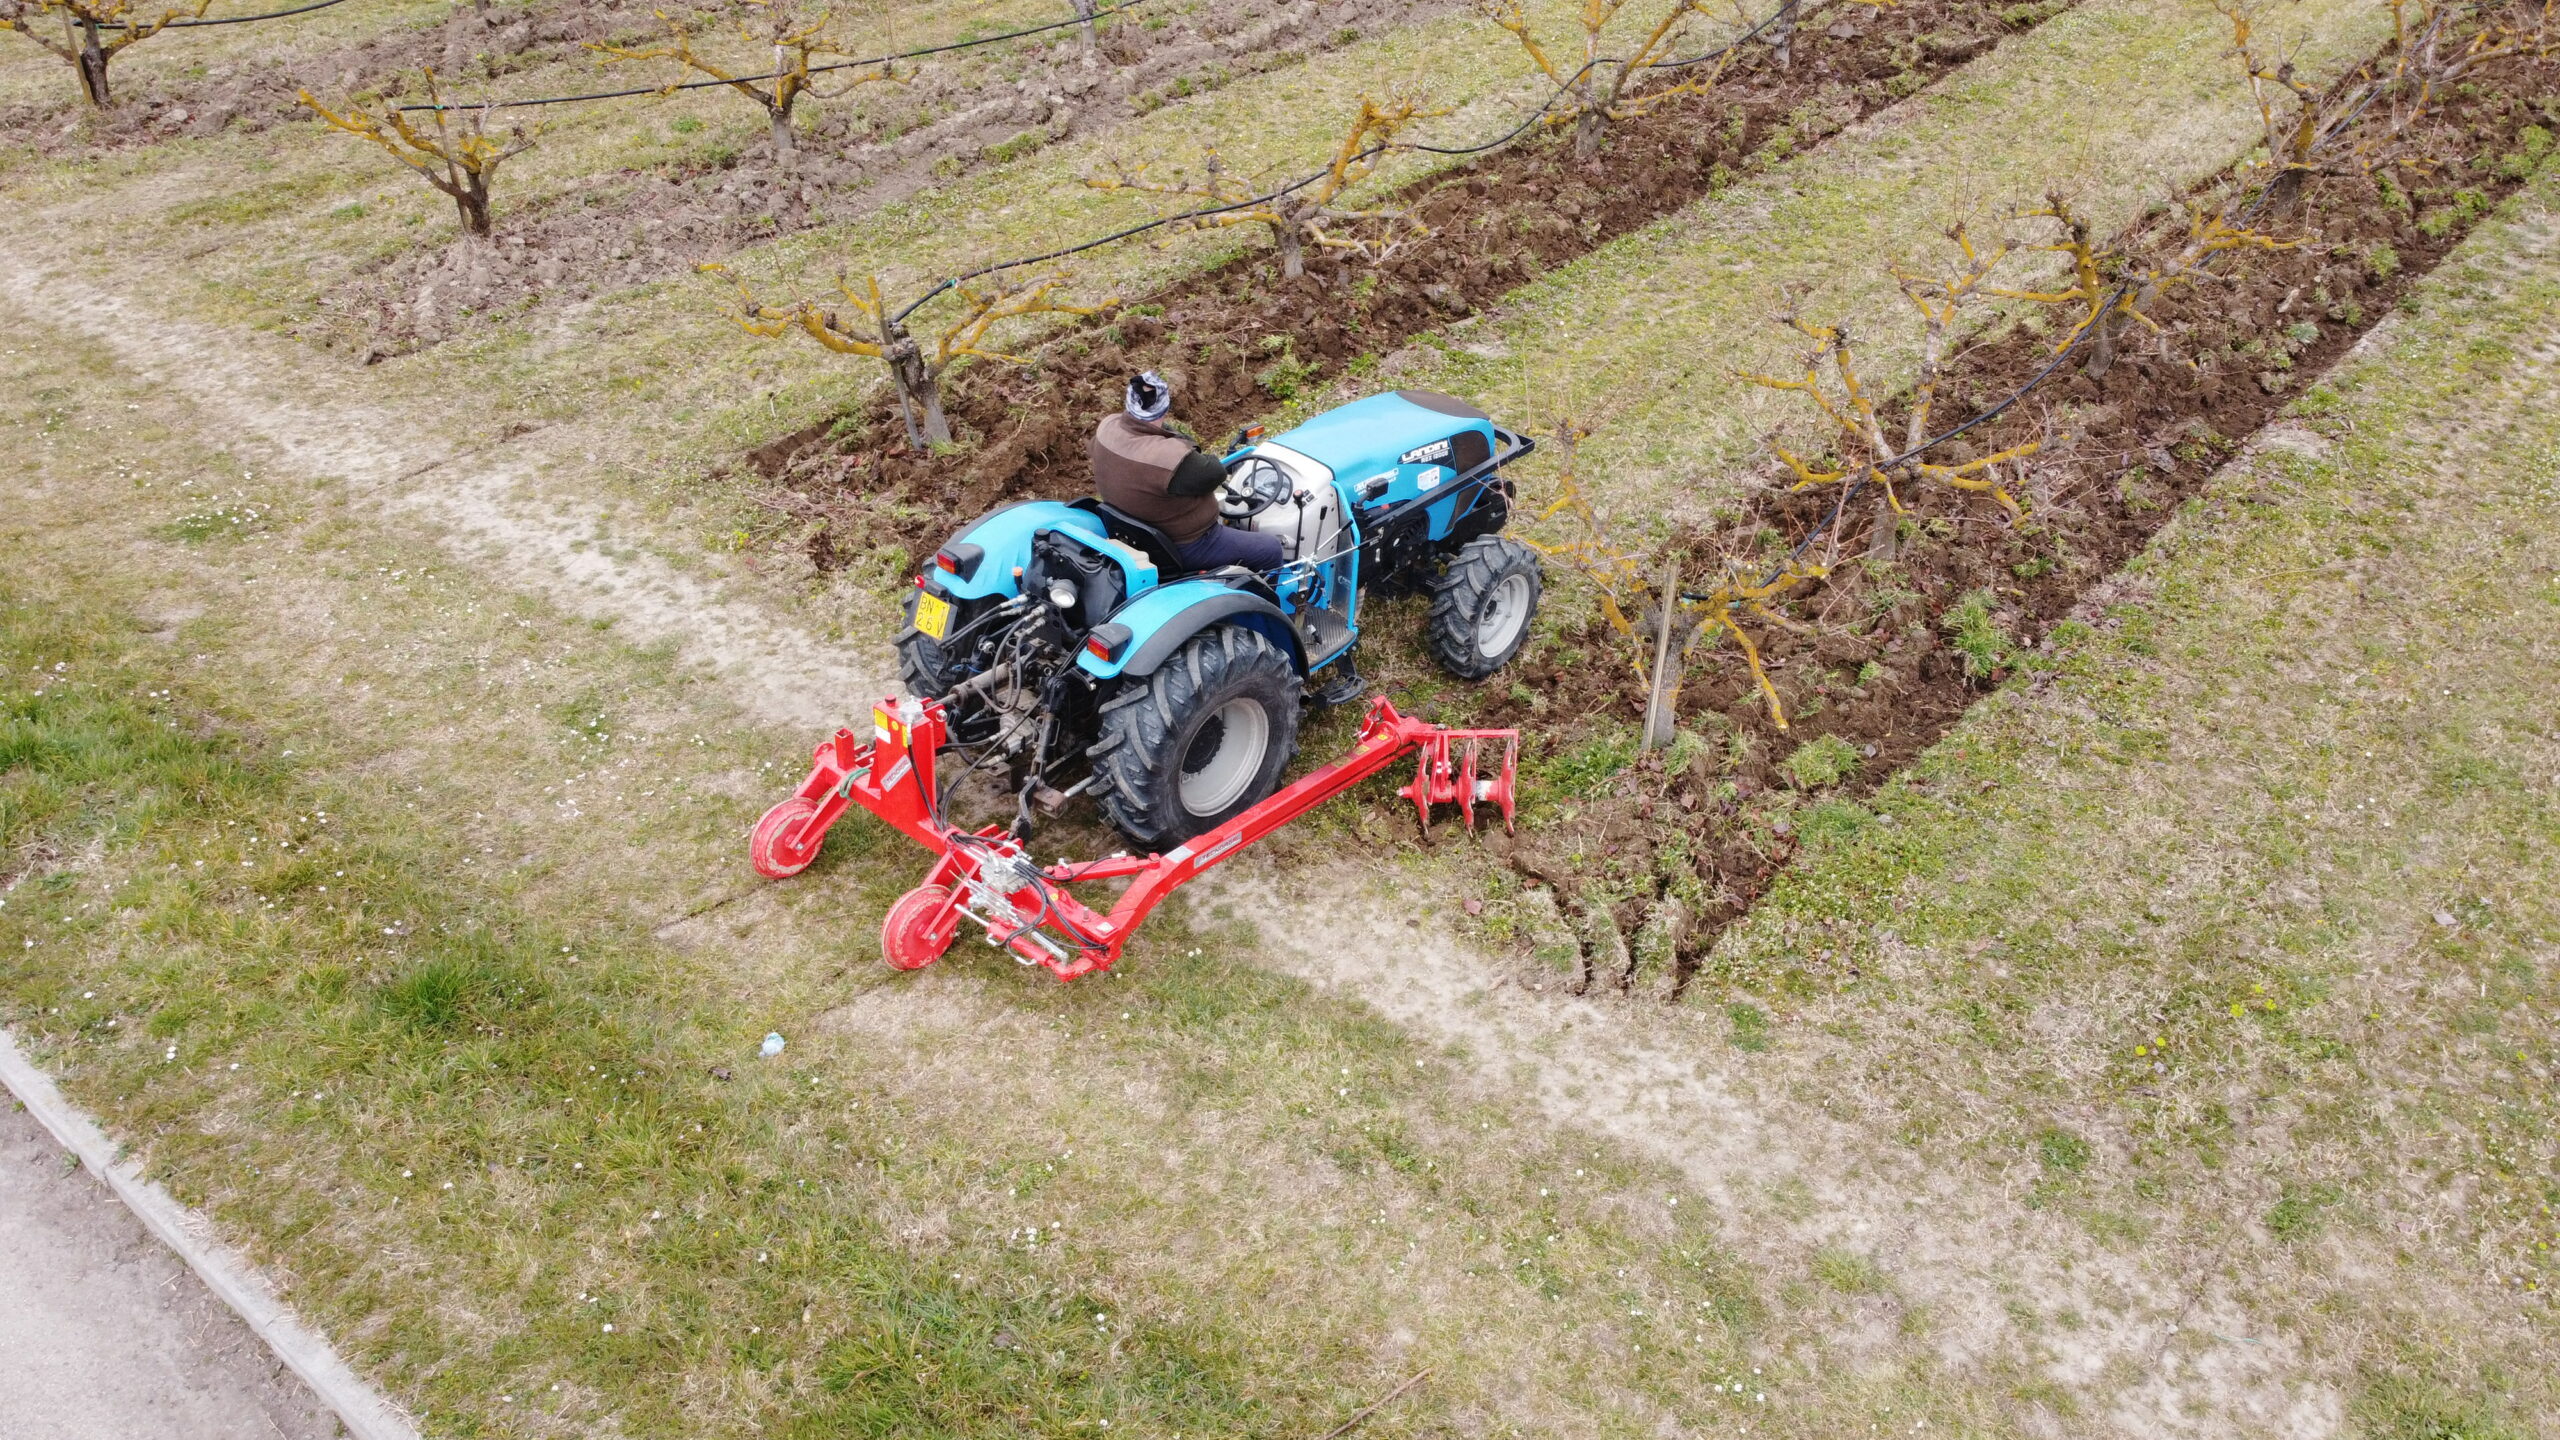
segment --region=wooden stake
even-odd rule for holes
[[[1653,663],[1649,678],[1649,694],[1640,748],[1647,751],[1668,748],[1676,734],[1676,685],[1669,683],[1674,659],[1672,636],[1677,620],[1682,564],[1676,556],[1666,565],[1657,610],[1657,636]]]

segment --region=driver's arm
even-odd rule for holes
[[[1167,484],[1167,493],[1173,497],[1194,498],[1211,494],[1226,477],[1225,468],[1218,460],[1202,451],[1194,449],[1181,460]]]

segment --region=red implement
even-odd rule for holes
[[[935,701],[893,697],[876,707],[871,744],[842,729],[816,748],[814,769],[795,794],[769,810],[754,830],[750,856],[759,872],[774,879],[797,874],[815,858],[828,826],[856,803],[938,854],[923,882],[893,905],[883,925],[883,958],[896,969],[919,969],[945,954],[965,918],[983,930],[986,941],[1068,980],[1108,968],[1121,956],[1128,933],[1174,889],[1323,802],[1380,772],[1411,748],[1422,752],[1417,777],[1398,793],[1414,802],[1426,830],[1433,805],[1455,802],[1471,827],[1479,803],[1498,806],[1509,831],[1515,812],[1517,731],[1447,729],[1403,716],[1383,697],[1373,700],[1350,756],[1312,772],[1229,821],[1165,854],[1038,866],[1003,826],[966,831],[939,819],[934,762],[946,735],[941,706]],[[1093,911],[1066,892],[1067,884],[1108,879],[1134,880],[1107,913]],[[1504,747],[1495,779],[1480,773],[1481,745],[1498,739]]]

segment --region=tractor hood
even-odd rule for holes
[[[1419,463],[1448,463],[1447,453],[1416,455],[1471,429],[1491,439],[1489,418],[1483,412],[1455,398],[1429,391],[1408,390],[1378,394],[1329,411],[1273,438],[1270,442],[1320,462],[1346,481]]]

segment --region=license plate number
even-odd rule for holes
[[[937,640],[944,639],[950,623],[951,607],[947,601],[930,594],[920,594],[914,618],[915,628],[925,636]]]

